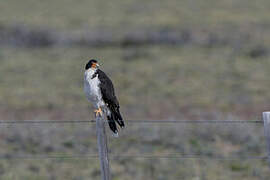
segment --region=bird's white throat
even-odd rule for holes
[[[95,74],[93,73],[96,73],[97,69],[95,68],[96,69],[90,68],[85,71],[85,76],[86,74],[87,79],[89,78],[93,78],[91,77]]]
[[[89,69],[85,71],[84,89],[84,90],[89,101],[93,103],[93,104],[96,109],[100,107],[104,104],[102,100],[102,97],[99,85],[100,84],[100,80],[98,79],[98,75],[95,75],[95,74],[97,70],[98,69],[94,69],[90,68]]]

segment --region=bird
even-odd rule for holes
[[[124,128],[125,126],[122,116],[120,112],[120,107],[119,102],[115,94],[115,92],[113,84],[111,80],[103,71],[99,69],[99,65],[97,60],[95,59],[91,59],[86,63],[85,67],[84,80],[84,91],[87,98],[89,102],[91,102],[94,107],[94,112],[96,116],[103,116],[103,112],[107,117],[108,122],[109,126],[115,137],[118,137],[118,129],[116,123],[121,127],[119,128]]]

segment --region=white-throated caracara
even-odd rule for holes
[[[96,116],[98,115],[102,115],[102,110],[103,108],[105,114],[107,117],[110,129],[111,129],[115,136],[118,136],[118,130],[116,124],[117,123],[122,129],[125,125],[119,110],[120,106],[116,96],[115,95],[114,88],[112,82],[109,78],[104,72],[99,69],[99,65],[97,61],[98,60],[92,59],[90,60],[89,60],[85,67],[84,82],[84,90],[87,98],[93,105],[95,109]]]

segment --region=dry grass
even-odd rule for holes
[[[110,2],[102,0],[80,1],[64,0],[54,1],[28,0],[22,1],[11,0],[1,2],[0,15],[0,44],[0,119],[64,119],[81,120],[90,119],[89,105],[83,94],[83,67],[89,58],[99,58],[101,67],[113,80],[125,119],[259,119],[262,111],[269,109],[269,75],[269,1],[265,0],[252,1],[248,0],[220,1],[208,0],[197,2],[190,0],[149,1],[115,0]],[[112,153],[156,154],[167,153],[200,154],[211,156],[230,156],[234,155],[253,156],[262,156],[266,155],[262,127],[243,125],[159,125],[142,125],[128,124],[127,129],[121,132],[121,138],[115,139],[109,135],[109,148]],[[113,179],[145,179],[222,180],[233,179],[260,180],[269,178],[269,170],[267,162],[254,160],[231,161],[162,159],[136,159],[120,158],[111,160]],[[59,155],[96,153],[95,126],[82,124],[80,125],[51,125],[35,126],[23,125],[1,126],[0,136],[1,154],[34,155],[44,154]],[[29,180],[62,179],[82,180],[87,179],[100,179],[98,161],[94,159],[51,160],[0,160],[0,179],[9,180],[25,179]],[[89,38],[98,31],[99,38],[109,37],[108,42],[115,40],[124,40],[128,34],[136,34],[137,30],[147,39],[147,31],[157,32],[166,38],[167,33],[187,32],[189,39],[186,43],[136,45],[120,42],[115,46],[97,47],[73,43],[79,38]],[[41,30],[51,38],[55,37],[59,40],[74,40],[69,44],[52,43],[50,48],[38,48],[32,45],[28,48],[16,46],[7,46],[31,37],[32,31],[27,30]],[[22,30],[18,41],[13,39],[18,33],[16,29]],[[38,32],[33,40],[41,38]],[[12,33],[5,32],[8,28]]]
[[[246,55],[242,54],[232,56],[231,48],[201,48],[192,46],[182,47],[154,46],[150,47],[128,48],[107,48],[103,49],[97,48],[65,48],[43,49],[2,49],[0,65],[1,79],[0,98],[3,109],[7,107],[28,110],[34,109],[53,110],[77,109],[84,113],[87,111],[88,103],[85,99],[82,88],[83,70],[86,61],[91,57],[97,57],[101,62],[101,67],[114,81],[117,94],[121,103],[124,114],[129,118],[143,117],[154,118],[166,118],[165,110],[176,116],[182,114],[192,114],[196,116],[196,112],[189,112],[196,109],[200,111],[206,110],[223,112],[240,113],[252,110],[260,112],[269,104],[268,81],[270,64],[266,57],[253,59]],[[256,118],[258,114],[248,115],[249,119]]]

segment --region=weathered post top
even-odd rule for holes
[[[264,129],[265,139],[266,137],[267,151],[267,155],[269,164],[270,166],[270,113],[269,111],[267,112],[263,112]]]
[[[110,168],[109,163],[108,151],[107,144],[107,139],[106,132],[105,128],[104,115],[97,115],[96,118],[96,129],[98,146],[99,156],[101,170],[101,174],[102,180],[111,180]]]

